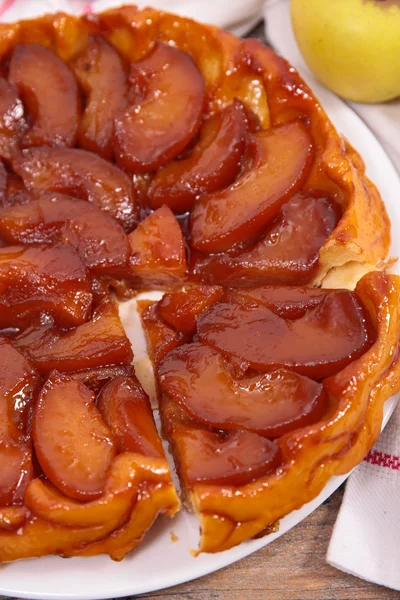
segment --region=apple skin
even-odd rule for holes
[[[303,56],[311,71],[324,85],[342,97],[354,101],[368,103],[384,102],[400,96],[400,0],[291,0],[291,14],[294,33]]]

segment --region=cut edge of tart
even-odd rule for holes
[[[196,472],[192,481],[184,480],[189,476],[181,470],[186,504],[194,510],[199,521],[201,535],[199,552],[217,552],[228,549],[247,539],[268,533],[281,518],[316,497],[331,476],[346,474],[361,461],[380,434],[384,402],[399,390],[400,363],[397,350],[400,330],[400,282],[397,276],[372,271],[363,277],[356,286],[355,292],[365,308],[377,335],[366,352],[323,381],[324,390],[328,397],[329,409],[311,424],[287,432],[274,440],[280,456],[277,461],[271,446],[257,446],[257,452],[265,453],[266,475],[253,470],[253,479],[244,484],[219,481],[215,483],[196,481]],[[179,470],[183,452],[190,452],[190,438],[203,432],[201,437],[221,435],[219,452],[224,453],[224,440],[234,440],[234,435],[246,433],[243,429],[228,429],[220,424],[209,429],[210,417],[204,417],[206,425],[188,418],[187,409],[165,392],[165,381],[161,381],[158,367],[181,348],[183,357],[189,348],[199,346],[198,341],[182,347],[187,340],[178,335],[172,340],[173,329],[165,320],[160,319],[157,304],[144,302],[139,308],[147,337],[149,353],[154,362],[164,434],[170,442],[172,452]],[[158,350],[162,349],[160,342],[163,336],[167,338],[169,331],[170,339],[163,352],[154,359],[154,339]],[[248,435],[237,442],[251,448],[253,441]],[[154,337],[153,327],[165,328],[167,333]],[[235,361],[234,368],[239,370],[238,379],[240,384],[242,365]],[[184,446],[178,447],[182,435],[189,436]],[[200,394],[197,400],[201,404],[205,396]],[[230,431],[235,433],[228,438],[224,437]],[[208,403],[208,410],[215,411]],[[210,441],[215,449],[215,440]]]

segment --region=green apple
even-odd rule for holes
[[[291,15],[294,32],[302,54],[310,69],[323,84],[339,95],[350,100],[368,103],[382,102],[400,96],[400,0],[291,0]]]

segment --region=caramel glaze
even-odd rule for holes
[[[386,340],[398,338],[397,325],[386,321],[389,307],[380,295],[385,289],[392,307],[400,298],[400,286],[396,277],[372,272],[361,280],[355,292],[299,288],[267,287],[242,290],[229,290],[196,318],[196,331],[179,340],[179,321],[167,324],[168,306],[177,306],[178,302],[187,310],[191,293],[196,300],[197,289],[187,290],[185,299],[179,292],[174,301],[141,306],[143,324],[147,335],[149,351],[161,345],[162,331],[176,331],[174,346],[161,356],[153,353],[164,433],[170,441],[185,489],[186,497],[198,513],[203,528],[200,548],[204,551],[215,551],[228,548],[251,535],[255,535],[287,513],[287,507],[300,507],[304,498],[311,498],[333,473],[344,472],[354,464],[379,433],[379,424],[374,420],[373,430],[366,421],[380,409],[370,405],[369,397],[375,397],[381,403],[397,389],[398,357],[385,351]],[[349,358],[342,335],[344,362],[336,362],[327,374],[316,362],[305,378],[303,374],[295,384],[309,386],[309,404],[307,409],[305,388],[299,387],[298,401],[290,418],[290,405],[285,397],[285,386],[292,386],[297,368],[289,359],[296,351],[296,327],[306,319],[312,329],[311,321],[322,323],[317,313],[326,302],[332,309],[325,325],[335,331],[344,321],[352,302],[361,311],[359,324],[352,318],[353,327],[366,338],[358,358]],[[236,320],[226,314],[226,320],[220,320],[219,306],[223,312],[227,302],[232,301],[252,312],[268,306],[268,319],[275,314],[288,325],[290,333],[285,345],[288,361],[283,369],[270,358],[268,367],[246,361],[231,360],[229,355],[200,335],[204,322],[210,322],[221,337],[232,326],[231,342],[241,349],[245,347],[246,320],[241,316],[236,323],[237,331],[233,332]],[[386,365],[382,387],[365,389],[364,378],[380,377],[369,372],[369,362]],[[253,344],[261,356],[263,349],[274,347],[271,336],[262,332],[262,318],[258,323],[261,335],[252,335]],[[157,342],[146,322],[149,313],[158,318]],[[252,447],[252,462],[237,450]],[[300,461],[307,474],[305,479],[294,461]],[[240,433],[251,432],[252,436],[239,442]],[[202,448],[200,461],[195,459],[194,450]],[[277,446],[262,446],[266,439]],[[329,465],[329,475],[324,474],[325,464]],[[289,396],[295,401],[294,387]],[[320,339],[329,334],[326,329]],[[302,348],[316,347],[314,343]],[[286,494],[293,489],[293,497]],[[265,502],[269,510],[265,515]],[[358,342],[353,338],[354,349]],[[283,412],[278,407],[281,400]]]
[[[370,348],[375,338],[374,328],[363,304],[355,293],[346,291],[316,290],[305,288],[264,287],[243,292],[203,286],[167,295],[156,304],[140,304],[149,351],[155,363],[164,425],[167,437],[173,441],[183,478],[189,486],[199,481],[220,484],[249,483],[261,476],[260,470],[275,468],[278,455],[262,445],[261,438],[276,439],[301,428],[318,422],[333,410],[333,405],[324,388],[322,379],[341,370]],[[252,447],[259,460],[250,465],[241,463],[239,431],[255,434],[243,438],[244,447]],[[204,458],[196,461],[197,475],[193,472],[192,461],[196,445],[204,450],[198,454]],[[318,346],[313,340],[315,326],[320,340]],[[326,355],[321,345],[323,339],[328,339]],[[231,465],[231,475],[223,471],[227,464]],[[307,338],[297,341],[300,329]],[[271,452],[271,463],[264,453]],[[199,430],[208,432],[204,438]],[[253,352],[258,362],[252,362]],[[269,355],[263,363],[264,352]],[[288,329],[285,337],[282,326]],[[283,338],[282,355],[279,349]],[[257,438],[261,445],[257,451]],[[315,359],[310,356],[314,349]]]
[[[361,158],[337,133],[307,86],[287,63],[255,40],[242,41],[214,28],[150,9],[122,8],[80,18],[59,14],[13,24],[0,24],[0,286],[0,353],[6,366],[1,374],[0,475],[0,562],[52,553],[68,556],[106,553],[118,560],[137,545],[160,511],[172,515],[180,508],[146,396],[131,368],[132,352],[110,292],[126,298],[146,288],[187,289],[146,308],[142,316],[151,355],[158,373],[163,428],[173,447],[188,494],[201,519],[203,551],[223,550],[265,529],[272,522],[317,494],[329,475],[354,465],[376,438],[380,420],[376,415],[383,401],[400,384],[392,349],[398,342],[398,281],[377,273],[362,280],[355,293],[309,290],[298,286],[323,281],[327,273],[358,262],[365,270],[386,258],[390,241],[388,219],[378,192],[365,176]],[[255,287],[273,283],[291,284],[291,289]],[[216,404],[210,391],[213,383],[221,398]],[[330,340],[318,355],[321,338]],[[189,287],[195,281],[214,286]]]

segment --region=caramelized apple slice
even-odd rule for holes
[[[321,384],[295,373],[282,369],[276,370],[266,374],[247,377],[236,381],[230,373],[221,354],[213,349],[198,343],[192,343],[178,348],[169,353],[161,362],[158,368],[158,380],[162,390],[181,404],[188,413],[199,421],[218,429],[245,429],[270,438],[276,438],[295,429],[317,422],[321,417],[326,407],[326,397]]]
[[[144,59],[131,65],[130,82],[134,91],[132,104],[116,118],[114,150],[117,161],[122,167],[133,172],[147,172],[162,166],[175,157],[182,151],[199,128],[204,101],[204,79],[190,56],[173,47],[156,41],[155,46]]]
[[[22,103],[18,96],[17,89],[2,78],[0,78],[0,156],[8,160],[12,158],[18,150],[19,142],[23,135],[27,127],[24,115],[24,108]]]
[[[34,403],[40,388],[40,377],[23,355],[17,351],[8,339],[0,339],[0,362],[1,366],[0,377],[0,506],[21,502],[28,484],[32,477],[33,472],[31,451],[28,433],[28,429]]]
[[[177,330],[185,334],[190,335],[195,333],[197,318],[204,310],[218,301],[223,296],[223,288],[216,286],[199,286],[169,294],[165,294],[161,300],[157,303],[157,310],[162,319]]]
[[[191,215],[191,243],[194,248],[203,252],[221,252],[227,250],[234,244],[251,240],[262,233],[268,223],[273,219],[284,202],[301,188],[310,167],[313,154],[311,137],[301,121],[297,121],[254,134],[249,143],[249,150],[251,167],[231,186],[219,192],[201,197],[194,205]]]
[[[133,185],[129,177],[114,165],[93,153],[78,149],[56,148],[49,148],[43,147],[24,150],[21,156],[13,161],[13,168],[22,178],[26,187],[30,189],[36,188],[60,192],[92,202],[118,220],[123,226],[125,230],[130,231],[137,221],[137,209],[135,201]]]
[[[218,485],[239,486],[244,485],[263,476],[277,467],[280,462],[280,454],[278,446],[273,442],[256,434],[245,431],[215,432],[192,428],[181,428],[173,434],[173,441],[176,446],[181,475],[188,486],[201,482]]]
[[[126,377],[120,376],[107,384],[101,391],[98,401],[98,408],[105,422],[113,433],[119,452],[129,451],[142,454],[146,456],[160,457],[164,456],[161,441],[156,429],[148,396],[144,391],[136,377]]]
[[[310,281],[315,275],[318,269],[319,250],[335,227],[338,221],[338,215],[331,202],[325,198],[315,198],[299,194],[283,206],[274,224],[266,236],[252,248],[245,252],[235,252],[207,257],[200,254],[193,266],[194,278],[207,283],[218,283],[224,285],[242,286],[270,284],[302,285]]]
[[[318,379],[334,374],[363,354],[372,345],[374,334],[367,313],[356,294],[348,291],[339,291],[326,295],[322,303],[314,309],[308,311],[299,319],[286,321],[267,308],[254,302],[248,304],[223,302],[214,305],[198,318],[197,331],[200,340],[230,356],[247,360],[252,368],[262,371],[269,371],[274,368],[286,367],[299,373]]]
[[[243,106],[239,101],[235,101],[232,105],[205,122],[202,128],[199,141],[192,153],[188,158],[171,163],[159,171],[150,186],[148,194],[152,208],[156,209],[166,203],[175,213],[183,213],[190,209],[196,197],[200,194],[206,192],[213,192],[229,185],[238,174],[241,164],[241,160],[245,147],[245,138],[247,121]]]
[[[169,207],[164,206],[145,218],[129,236],[129,240],[131,251],[131,257],[130,262],[132,275],[148,287],[169,286],[181,283],[185,279],[186,269],[186,259],[183,235],[178,222]]]
[[[112,143],[112,137],[114,129],[114,119],[116,115],[126,104],[127,86],[126,76],[121,59],[115,50],[100,36],[90,37],[86,50],[72,63],[71,67],[81,88],[86,96],[86,106],[79,127],[79,143],[80,147],[98,154],[107,159],[111,159],[113,154]]]
[[[54,369],[64,372],[77,371],[121,363],[129,364],[133,357],[130,343],[126,335],[120,320],[117,305],[110,300],[104,300],[95,311],[91,320],[70,331],[63,331],[50,323],[33,325],[15,338],[15,345],[28,356],[39,371],[45,373]]]
[[[32,198],[30,192],[25,187],[21,178],[13,173],[9,173],[2,163],[1,172],[1,190],[2,188],[0,206],[5,208],[8,207],[16,206],[30,202]]]
[[[188,341],[185,335],[177,331],[161,319],[158,312],[156,303],[150,305],[145,301],[138,302],[138,307],[145,332],[148,350],[151,358],[156,365],[169,351]]]
[[[33,316],[43,311],[49,311],[59,325],[65,327],[72,327],[85,322],[89,316],[92,299],[89,282],[86,270],[79,256],[74,249],[67,245],[56,245],[49,246],[33,246],[29,247],[15,246],[0,248],[0,327],[15,327],[26,326],[31,320]]]
[[[69,244],[75,248],[86,266],[97,273],[106,274],[118,274],[119,270],[127,270],[129,248],[128,239],[121,225],[110,216],[91,203],[59,194],[55,192],[37,191],[30,203],[8,208],[0,209],[0,236],[9,243],[42,243],[57,239]]]
[[[8,175],[7,171],[3,162],[0,157],[0,207],[5,206],[7,206],[7,191]]]
[[[73,372],[69,374],[72,379],[85,384],[86,386],[97,394],[103,387],[107,383],[111,380],[113,380],[120,376],[129,377],[133,377],[135,373],[133,365],[125,365],[114,365],[89,369],[84,369],[80,371]]]
[[[32,458],[30,447],[12,439],[1,432],[0,439],[0,506],[6,506],[15,503],[21,503],[27,486],[31,480],[33,475]]]
[[[307,311],[316,307],[322,303],[329,293],[337,294],[337,290],[331,290],[316,288],[300,287],[264,286],[255,288],[241,289],[230,289],[225,292],[225,299],[229,302],[238,303],[236,302],[248,303],[255,300],[257,304],[264,305],[279,316],[288,319],[296,319],[304,316]]]
[[[33,422],[33,435],[35,451],[40,464],[47,478],[67,496],[80,500],[89,500],[100,496],[104,489],[109,468],[116,453],[115,444],[111,433],[94,404],[95,395],[81,383],[72,380],[66,376],[54,373],[48,379],[41,392],[35,410]]]
[[[37,44],[19,44],[14,48],[9,67],[9,82],[18,87],[20,96],[26,105],[31,117],[33,124],[25,134],[22,142],[25,147],[46,145],[55,146],[73,146],[77,138],[78,124],[80,109],[80,99],[76,81],[72,73],[61,59],[49,49]]]
[[[28,433],[30,418],[34,403],[39,392],[41,383],[40,376],[22,353],[18,351],[8,339],[4,338],[0,340],[0,410],[1,414],[0,423],[0,431],[4,432],[3,425],[6,429],[7,433],[15,439],[25,441]]]

